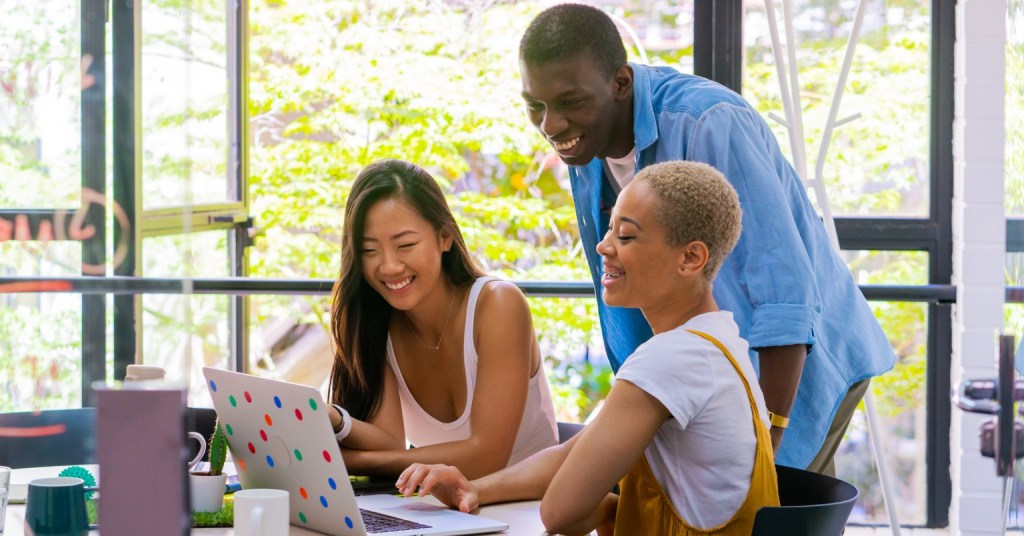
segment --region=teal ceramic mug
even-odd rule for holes
[[[38,536],[85,536],[89,530],[96,530],[96,526],[88,523],[85,501],[86,492],[94,491],[98,488],[85,487],[83,479],[70,477],[55,477],[51,478],[42,478],[31,481],[28,486],[25,524]]]

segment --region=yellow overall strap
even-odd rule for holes
[[[616,514],[615,533],[622,535],[642,534],[647,535],[686,536],[714,535],[719,536],[750,535],[757,510],[764,506],[774,506],[779,504],[776,477],[770,437],[767,427],[760,420],[757,406],[750,386],[740,367],[727,348],[711,335],[699,331],[687,330],[713,343],[729,360],[743,382],[748,396],[757,442],[750,486],[747,496],[733,517],[721,525],[706,529],[696,528],[687,523],[675,510],[670,499],[654,476],[645,454],[620,481],[620,496]]]

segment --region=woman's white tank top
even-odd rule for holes
[[[416,401],[406,383],[396,360],[390,336],[387,342],[387,354],[388,364],[397,380],[407,442],[418,447],[470,438],[471,426],[469,415],[473,403],[477,374],[478,356],[474,343],[473,330],[477,301],[483,285],[497,279],[493,277],[481,277],[475,281],[468,298],[464,334],[464,364],[467,386],[467,399],[464,413],[453,422],[442,422],[429,415]],[[542,361],[536,373],[529,381],[525,409],[508,465],[513,464],[541,450],[557,443],[557,428],[550,391]]]

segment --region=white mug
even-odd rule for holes
[[[189,461],[187,465],[189,472],[193,471],[197,464],[202,460],[205,455],[207,448],[206,443],[207,445],[206,438],[197,432],[187,432],[187,438],[199,441],[200,446],[198,454],[190,461]]]
[[[125,381],[140,381],[163,380],[165,377],[165,370],[161,367],[157,366],[132,364],[127,366],[126,371]]]
[[[284,490],[254,488],[241,490],[234,493],[234,535],[239,536],[276,536],[289,533],[289,492]]]

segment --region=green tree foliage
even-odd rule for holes
[[[1008,215],[1024,216],[1024,150],[1020,150],[1024,145],[1024,1],[1012,0],[1008,6],[1008,19],[1009,23],[1008,42],[1006,57],[1006,94],[1005,101],[1006,123],[1005,133],[1006,137],[1005,150],[1006,211]],[[1015,285],[1024,285],[1024,277],[1018,277]],[[1024,318],[1019,318],[1018,322],[1024,325]]]
[[[41,153],[42,131],[60,124],[63,132],[78,132],[79,75],[87,60],[80,60],[77,50],[79,27],[75,9],[56,14],[46,2],[4,2],[3,14],[0,30],[0,159],[0,207],[69,207],[77,200],[80,186],[79,156],[75,142],[47,145],[45,155]]]
[[[390,0],[372,2],[328,1],[307,3],[266,1],[252,3],[250,92],[253,141],[250,178],[254,216],[268,231],[252,256],[254,276],[336,277],[340,263],[340,239],[344,202],[352,180],[363,166],[382,157],[402,158],[425,166],[442,183],[470,248],[487,271],[519,280],[588,280],[565,176],[556,175],[543,142],[527,123],[518,91],[517,38],[539,8],[528,4],[460,4]],[[595,316],[591,299],[531,299],[536,326],[556,385],[578,378],[571,391],[559,387],[562,414],[575,419],[607,391],[608,381],[592,381],[602,374],[575,358],[584,354],[594,331]],[[327,300],[312,300],[310,318],[325,323]],[[274,315],[273,306],[260,313]]]
[[[925,214],[927,210],[929,78],[927,72],[931,34],[926,4],[918,2],[886,2],[885,11],[869,10],[854,55],[837,120],[859,113],[859,118],[834,130],[822,173],[832,212],[837,215],[882,214]],[[819,148],[845,52],[853,10],[837,8],[835,0],[809,0],[800,7],[801,23],[797,24],[798,54],[807,174],[813,176]],[[871,304],[898,357],[895,370],[873,381],[872,387],[880,402],[879,408],[882,414],[895,416],[907,409],[918,408],[924,402],[925,308],[912,303],[888,302]],[[859,284],[927,284],[928,255],[921,253],[852,252],[846,260]],[[744,95],[765,115],[785,116],[770,45],[765,34],[755,46],[748,47],[744,73]],[[784,125],[769,121],[787,155],[790,151],[789,132]]]
[[[23,411],[27,408],[42,409],[75,407],[81,404],[81,393],[78,387],[81,376],[80,314],[73,311],[43,312],[30,299],[23,304],[12,304],[8,299],[0,308],[0,377],[5,378],[0,384],[0,411]]]

